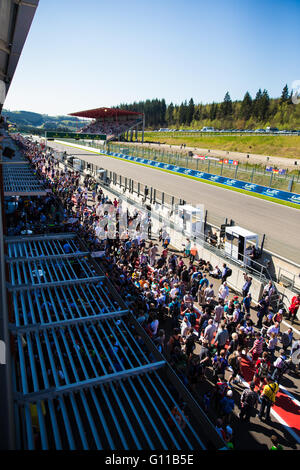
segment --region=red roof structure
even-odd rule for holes
[[[126,116],[143,115],[143,113],[131,111],[124,110],[117,108],[111,108],[101,107],[103,108],[99,108],[72,113],[68,114],[72,116],[94,119],[97,119],[110,117]]]

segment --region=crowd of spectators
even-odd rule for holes
[[[239,402],[240,420],[249,422],[260,402],[259,418],[270,421],[270,407],[274,403],[279,384],[287,370],[292,368],[291,352],[300,347],[299,341],[293,341],[293,328],[282,331],[283,310],[275,311],[269,306],[275,285],[271,282],[266,285],[256,311],[257,323],[253,321],[251,290],[252,278],[245,273],[244,295],[231,298],[227,282],[230,271],[226,265],[213,267],[203,259],[196,259],[188,244],[183,253],[175,254],[169,250],[170,237],[161,233],[158,241],[151,240],[151,230],[146,232],[142,228],[142,220],[137,225],[138,211],[131,214],[123,208],[121,199],[108,200],[99,184],[93,178],[86,176],[83,181],[78,172],[60,168],[58,163],[50,153],[41,152],[35,144],[26,142],[26,153],[39,174],[50,186],[51,194],[35,207],[34,203],[30,203],[30,222],[44,223],[48,217],[64,230],[76,231],[92,251],[100,254],[102,267],[139,322],[169,362],[183,382],[198,398],[205,411],[217,417],[216,426],[230,449],[234,447],[233,431],[231,425],[233,413],[236,407],[235,393],[243,387]],[[300,295],[293,299],[290,315],[296,315],[300,300]],[[110,217],[111,213],[115,214],[114,237],[104,236],[111,230]],[[122,231],[120,222],[125,216],[128,228]],[[203,385],[207,380],[213,384],[211,391],[207,391]],[[217,290],[214,286],[213,279],[220,279],[221,284]],[[18,222],[18,226],[25,223],[21,216]]]
[[[115,120],[107,120],[99,121],[101,120],[96,120],[81,129],[80,133],[103,134],[107,135],[107,139],[108,138],[119,135],[128,131],[133,125],[137,123],[137,120],[122,121],[118,122]]]

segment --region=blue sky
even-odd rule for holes
[[[165,98],[167,103],[178,103],[191,97],[198,103],[221,101],[228,90],[233,100],[242,98],[247,89],[253,97],[259,88],[267,88],[271,97],[279,97],[286,82],[291,89],[292,81],[300,79],[299,58],[300,30],[299,26],[300,10],[300,0],[273,1],[225,0],[204,1],[200,0],[153,0],[149,2],[133,0],[40,0],[39,5],[4,106],[6,109],[35,111],[55,115],[104,106],[115,106],[121,103],[157,98]]]

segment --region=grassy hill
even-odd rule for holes
[[[34,128],[41,131],[50,130],[56,130],[75,131],[82,127],[87,122],[81,120],[76,117],[70,116],[50,116],[46,114],[42,114],[23,110],[17,111],[12,111],[3,109],[2,113],[8,120],[10,122],[16,124],[17,129],[22,132],[32,132]]]

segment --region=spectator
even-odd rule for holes
[[[205,339],[204,339],[200,348],[199,355],[200,364],[202,368],[202,376],[205,377],[206,368],[211,364],[210,354],[208,341]]]
[[[215,331],[216,333],[217,328],[212,319],[208,319],[208,324],[204,331],[203,338],[207,340],[209,345],[212,343],[214,337]]]
[[[291,345],[293,340],[293,333],[292,328],[287,328],[289,329],[282,333],[281,340],[283,349],[285,353],[286,353],[288,349]]]
[[[221,411],[221,415],[225,424],[230,424],[232,415],[234,410],[235,404],[233,397],[233,391],[229,389],[226,394],[226,395],[221,398],[220,403]]]
[[[283,375],[289,368],[289,364],[287,363],[285,353],[283,349],[280,350],[280,355],[275,361],[273,364],[274,369],[272,375],[272,379],[278,383],[278,385],[281,381]]]
[[[243,392],[241,396],[240,403],[241,409],[239,417],[242,421],[250,422],[250,418],[256,414],[256,410],[258,402],[259,397],[257,393],[256,391],[255,393],[255,382],[252,381],[250,384],[250,389],[246,388]]]
[[[258,332],[255,333],[255,338],[254,343],[252,347],[249,351],[249,354],[252,354],[252,362],[255,363],[262,353],[263,352],[264,340],[260,333]]]
[[[225,262],[223,265],[223,266],[221,274],[222,275],[221,280],[222,284],[224,284],[229,276],[230,275],[230,271]]]
[[[232,381],[236,385],[240,379],[241,375],[241,358],[242,360],[241,350],[235,350],[228,358],[228,363],[231,367],[232,368],[232,372],[229,378],[228,382],[230,385]]]
[[[257,313],[258,321],[256,325],[257,328],[261,329],[264,316],[267,315],[269,307],[269,298],[270,297],[266,296],[261,298],[258,304],[258,309]]]
[[[277,342],[277,337],[276,333],[272,332],[271,333],[269,339],[270,340],[266,340],[267,348],[271,362],[273,362],[274,361],[275,353]]]
[[[249,293],[243,298],[242,305],[242,310],[245,314],[245,311],[248,315],[250,312],[250,311],[252,299],[251,293]]]
[[[279,387],[277,383],[271,378],[267,378],[267,383],[264,387],[263,391],[261,395],[261,405],[258,417],[262,420],[264,416],[265,414],[266,416],[266,420],[270,422],[270,411],[271,407],[275,404],[276,399],[276,395],[278,391]]]
[[[220,351],[220,353],[215,355],[213,359],[213,373],[214,377],[220,377],[224,378],[225,374],[225,370],[226,370],[228,366],[228,362],[225,356],[226,355],[226,351],[224,349]]]
[[[220,287],[218,292],[219,300],[222,300],[224,303],[229,295],[229,289],[226,282],[224,282]]]
[[[225,347],[226,343],[229,338],[229,335],[227,330],[225,324],[221,324],[219,329],[217,333],[215,338],[214,345],[217,345],[218,354]]]
[[[293,324],[297,314],[300,304],[300,293],[292,298],[291,303],[289,307],[289,312],[288,317],[289,321],[291,318],[291,323]]]
[[[248,295],[252,282],[252,278],[245,273],[244,274],[244,284],[242,288],[242,294],[244,298]]]
[[[270,372],[271,364],[269,357],[268,351],[264,351],[266,352],[263,352],[261,357],[256,361],[255,367],[256,371],[255,372],[255,377],[257,381],[258,379],[258,385],[260,389],[261,389],[265,382]]]
[[[185,353],[188,359],[192,356],[193,352],[195,349],[196,345],[195,344],[196,339],[197,341],[197,337],[194,331],[194,329],[192,326],[189,330],[188,334],[186,335],[185,344]]]

